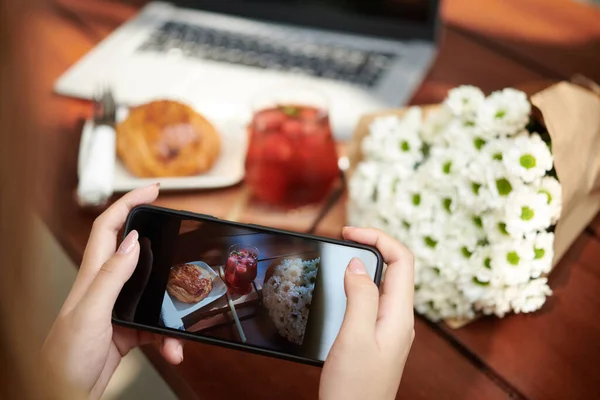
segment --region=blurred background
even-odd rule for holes
[[[134,0],[50,0],[37,2],[8,33],[13,39],[13,53],[22,56],[32,79],[12,84],[31,96],[28,112],[37,123],[32,155],[36,245],[45,261],[44,280],[49,288],[47,318],[39,323],[40,333],[48,329],[72,283],[94,218],[123,192],[160,180],[162,191],[156,205],[208,214],[223,218],[336,237],[345,223],[347,156],[356,125],[364,114],[412,104],[438,104],[452,87],[463,84],[477,85],[485,92],[515,86],[531,94],[551,84],[578,75],[600,83],[600,0],[489,0],[474,2],[467,0],[317,0],[311,1],[225,0],[192,0],[169,3]],[[510,320],[502,329],[494,323],[479,324],[462,335],[423,320],[416,320],[417,340],[399,393],[406,398],[496,398],[595,398],[590,371],[598,368],[587,358],[553,358],[547,374],[537,369],[535,354],[546,354],[557,342],[550,338],[538,347],[524,358],[509,342],[536,329]],[[265,398],[312,398],[318,385],[318,370],[192,343],[186,346],[186,361],[178,369],[164,364],[154,349],[136,350],[126,357],[106,393],[106,399],[232,398],[273,388]],[[598,216],[565,262],[590,266],[600,253]],[[588,278],[576,274],[569,288],[559,286],[563,301],[550,307],[568,314],[567,304],[578,304],[577,291],[591,295],[599,286],[585,286]],[[557,321],[542,312],[537,328],[550,329]],[[277,370],[280,375],[253,376],[252,370]],[[3,6],[3,20],[11,19],[10,8]],[[221,360],[214,369],[205,362],[213,358]],[[565,282],[570,276],[565,272],[554,280]],[[500,338],[494,345],[487,341],[490,336]],[[567,373],[560,364],[574,366]]]

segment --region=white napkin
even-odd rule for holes
[[[184,330],[183,320],[177,315],[178,313],[172,300],[165,290],[163,301],[161,307],[161,311],[160,316],[165,326],[171,328],[180,330]]]
[[[78,169],[78,173],[79,181],[77,191],[78,199],[81,205],[95,206],[104,204],[113,193],[116,156],[116,134],[114,128],[105,125],[95,126],[92,121],[86,121],[83,129],[79,152]]]

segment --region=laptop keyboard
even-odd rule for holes
[[[177,22],[171,21],[165,23],[158,29],[139,47],[138,51],[165,53],[180,53],[186,56],[264,69],[276,70],[342,81],[366,87],[373,87],[382,76],[388,66],[398,58],[397,54],[358,50],[345,47],[313,43],[291,38],[281,39],[256,35],[249,35]]]

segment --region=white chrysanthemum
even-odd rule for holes
[[[490,243],[494,243],[509,240],[511,237],[510,233],[506,230],[505,214],[501,211],[494,211],[483,214],[481,217],[480,216],[487,239]]]
[[[488,205],[485,198],[479,196],[480,191],[482,184],[472,181],[466,176],[456,177],[454,181],[458,198],[458,207],[468,210],[471,214],[480,215],[489,209]]]
[[[507,173],[503,164],[496,161],[489,161],[486,163],[477,164],[471,163],[467,169],[467,174],[471,173],[472,180],[480,185],[477,189],[477,195],[484,203],[488,209],[499,210],[505,207],[508,197],[511,193],[520,191],[524,185],[521,180]]]
[[[537,278],[544,274],[551,272],[554,255],[554,234],[551,232],[542,231],[534,234],[530,234],[528,238],[534,246],[534,260],[532,261],[531,274],[531,278]]]
[[[510,298],[510,303],[512,308],[515,313],[527,313],[535,311],[541,308],[545,302],[547,297],[551,295],[552,291],[547,284],[547,278],[538,278],[521,285],[514,287],[507,288],[508,295],[506,296]]]
[[[524,182],[531,183],[544,176],[553,166],[553,157],[548,147],[538,134],[534,133],[523,132],[515,137],[511,145],[503,155],[503,162],[509,174],[520,177]]]
[[[421,127],[420,131],[420,135],[423,141],[431,145],[440,144],[445,144],[445,138],[443,134],[449,123],[453,120],[453,116],[450,110],[446,107],[442,107],[430,111],[426,116],[425,121]]]
[[[373,199],[378,179],[384,166],[378,162],[370,161],[362,161],[357,167],[349,182],[349,193],[351,201],[362,207],[373,204]]]
[[[369,127],[369,134],[361,141],[361,150],[365,157],[370,159],[377,160],[382,158],[382,152],[384,151],[385,143],[385,139],[388,137],[396,134],[399,126],[401,125],[401,119],[397,116],[383,116],[372,121]]]
[[[415,222],[423,220],[428,220],[432,218],[434,208],[437,206],[437,197],[430,191],[425,188],[417,179],[411,179],[399,183],[395,198],[394,208],[397,212],[397,216],[406,220]]]
[[[460,277],[459,284],[460,288],[466,298],[472,303],[477,303],[483,299],[491,284],[492,276],[492,272],[490,268],[484,266],[490,262],[489,252],[489,248],[485,247],[472,255],[470,266],[468,273]]]
[[[376,139],[380,139],[396,132],[398,128],[402,123],[401,117],[394,115],[387,116],[382,116],[377,118],[373,120],[369,126],[369,130],[370,136]]]
[[[544,194],[546,196],[548,205],[550,210],[551,221],[554,225],[558,220],[562,210],[562,188],[560,183],[555,177],[547,176],[542,178],[537,188],[537,191]]]
[[[532,261],[535,256],[534,249],[530,241],[523,239],[517,240],[507,240],[503,242],[495,243],[491,244],[491,259],[490,263],[492,268],[494,279],[500,279],[504,284],[513,285],[528,282],[531,276]]]
[[[263,286],[263,303],[268,310],[271,318],[279,334],[294,344],[302,344],[307,323],[312,295],[320,262],[320,258],[305,261],[298,259],[285,259],[274,269],[273,274]]]
[[[444,238],[443,232],[438,227],[437,223],[433,221],[421,221],[411,224],[411,232],[412,236],[408,245],[414,255],[428,265],[428,266],[437,267],[440,262],[444,261],[438,257],[442,254],[436,249],[438,245]]]
[[[423,159],[422,148],[423,144],[418,134],[420,127],[422,115],[419,108],[413,107],[408,111],[404,117],[392,116],[387,116],[378,118],[373,121],[370,126],[369,135],[363,139],[361,146],[361,150],[366,157],[388,163],[398,163],[411,168]]]
[[[494,92],[486,98],[479,108],[477,113],[476,122],[489,139],[498,136],[504,136],[513,135],[523,130],[529,121],[529,115],[531,111],[531,106],[525,93],[511,88],[507,88],[500,91]]]
[[[479,108],[485,99],[484,93],[477,87],[466,85],[451,89],[448,93],[445,103],[448,108],[454,115],[464,119],[470,119],[474,118]]]
[[[441,319],[454,317],[463,318],[472,318],[475,316],[471,304],[463,295],[456,285],[444,279],[436,278],[431,277],[427,285],[416,289],[414,298],[415,300],[415,309],[420,313],[427,316],[431,321],[437,321]],[[431,275],[435,275],[434,271]],[[429,282],[433,282],[430,286]]]
[[[427,162],[432,164],[431,172],[433,177],[442,180],[446,180],[455,175],[461,174],[468,160],[464,156],[463,154],[451,148],[447,148],[436,146],[431,148],[430,153],[430,157]]]
[[[500,137],[491,140],[487,140],[485,144],[482,146],[481,151],[482,157],[481,162],[489,162],[500,163],[503,161],[504,155],[514,144],[514,142],[508,139],[509,138]]]
[[[507,199],[504,220],[506,224],[506,229],[509,234],[514,237],[519,237],[532,232],[549,228],[551,224],[550,211],[547,201],[547,197],[543,194],[535,191],[530,188],[525,187],[521,190],[512,192]]]
[[[462,209],[455,212],[448,220],[445,227],[445,233],[446,237],[456,239],[461,245],[461,247],[465,247],[469,252],[473,252],[477,247],[479,242],[484,240],[486,236],[481,219],[477,216],[471,214],[467,211]]]
[[[401,183],[405,181],[412,174],[412,170],[408,170],[401,165],[396,164],[392,164],[381,169],[379,177],[377,178],[375,190],[371,206],[377,205],[386,208],[393,206],[398,191]]]
[[[418,132],[422,126],[423,120],[423,115],[421,107],[413,106],[414,107],[409,107],[405,114],[403,115],[400,129],[403,131]]]
[[[383,161],[396,163],[412,169],[415,165],[423,160],[422,146],[423,146],[422,142],[416,131],[411,131],[396,135],[391,135],[384,140],[383,147],[381,154]]]
[[[524,183],[516,177],[509,174],[501,160],[498,152],[504,149],[505,140],[494,140],[483,146],[482,151],[475,156],[469,163],[462,173],[463,177],[471,181],[471,190],[476,194],[478,202],[474,205],[476,213],[488,209],[502,209],[505,205],[508,195],[514,190],[520,190]],[[497,142],[503,142],[500,145],[496,145]],[[463,192],[467,189],[463,187]]]
[[[468,157],[463,157],[462,154],[451,150],[451,149],[439,146],[431,147],[429,158],[420,165],[414,176],[422,186],[430,190],[440,196],[444,196],[450,192],[456,192],[456,186],[454,182],[455,177],[464,175],[463,171],[468,161]]]
[[[456,119],[454,119],[447,124],[440,134],[445,139],[445,146],[467,157],[471,157],[481,150],[481,149],[485,143],[485,139],[483,139],[483,134],[477,126],[470,122]]]
[[[469,267],[467,276],[474,277],[482,284],[490,283],[493,278],[491,263],[492,251],[490,245],[483,245],[476,248],[471,255],[469,259]]]

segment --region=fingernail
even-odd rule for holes
[[[355,257],[356,258],[352,258],[348,266],[348,272],[352,274],[367,274],[366,268],[365,268],[363,263],[359,259]]]
[[[154,188],[160,188],[160,183],[158,182],[150,184],[149,184],[145,186],[140,187],[140,189],[145,190],[145,189]]]
[[[137,231],[136,230],[132,230],[126,237],[120,245],[117,251],[118,254],[127,254],[131,252],[135,246],[138,240],[139,235]]]
[[[182,362],[184,358],[183,353],[183,347],[181,343],[180,345],[179,343],[178,348],[180,355],[180,362]]]
[[[343,230],[348,229],[354,229],[354,227],[352,226],[345,226],[344,225]]]

